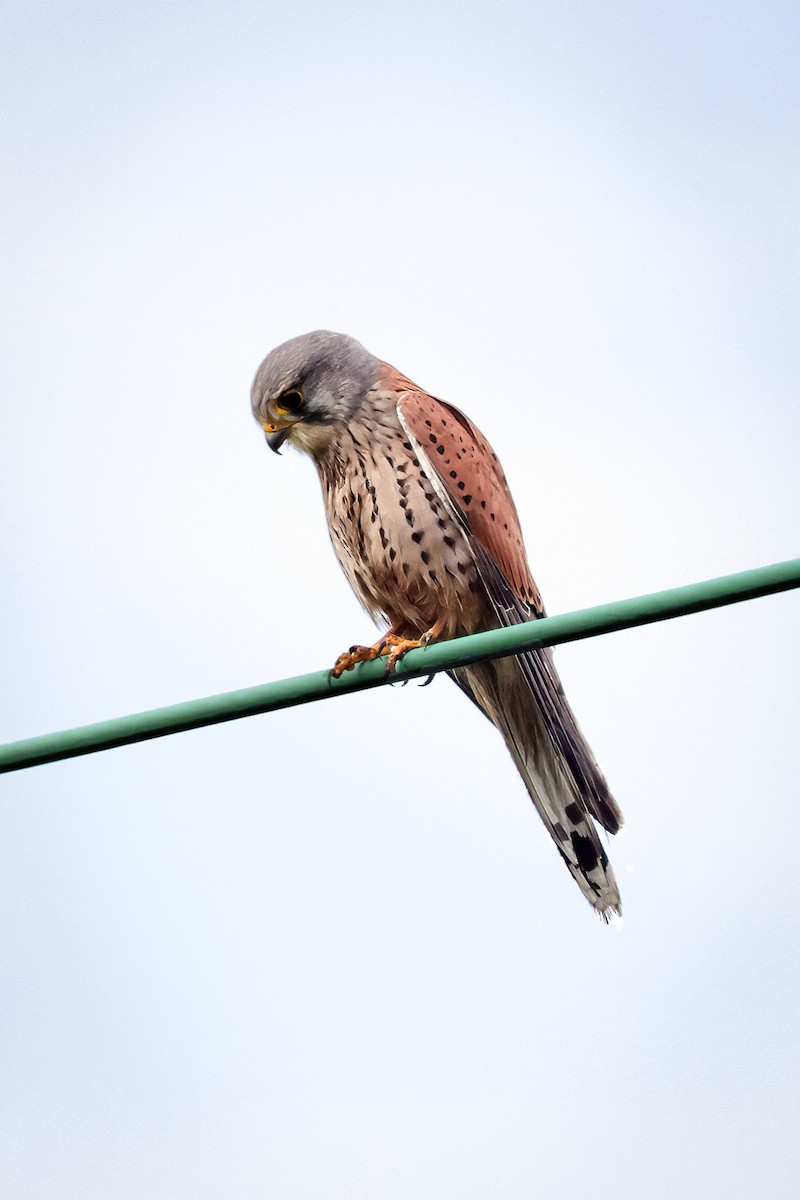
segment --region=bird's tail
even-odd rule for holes
[[[587,900],[606,921],[621,913],[620,895],[614,875],[594,821],[615,833],[622,823],[622,816],[567,703],[549,651],[539,651],[533,663],[516,658],[506,658],[452,671],[453,678],[501,732],[534,804],[568,868]]]

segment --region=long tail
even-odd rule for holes
[[[617,883],[595,825],[595,819],[612,833],[618,831],[623,819],[602,774],[566,700],[549,651],[540,651],[523,659],[509,658],[478,664],[451,672],[453,678],[501,732],[534,804],[568,868],[587,900],[606,921],[622,912]]]

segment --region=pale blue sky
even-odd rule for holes
[[[103,5],[5,4],[0,35],[3,122],[0,527],[0,741],[321,668],[372,630],[333,561],[313,469],[296,455],[270,456],[249,414],[249,383],[262,356],[280,340],[319,326],[342,330],[472,416],[493,441],[512,482],[534,571],[552,613],[798,555],[799,367],[799,13],[789,4],[294,5]],[[446,680],[294,710],[2,778],[0,792],[0,1190],[11,1200],[256,1198],[540,1198],[795,1197],[800,1186],[796,859],[798,595],[789,595],[560,649],[557,657],[569,696],[627,815],[626,835],[610,842],[627,912],[621,935],[595,921],[549,844],[496,734]]]

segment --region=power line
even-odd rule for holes
[[[669,590],[452,640],[409,652],[399,664],[391,679],[402,680],[423,677],[470,663],[587,638],[694,613],[800,587],[800,558]],[[382,660],[363,663],[337,680],[331,678],[330,671],[322,671],[148,711],[0,746],[0,774],[145,740],[377,687],[389,683]]]

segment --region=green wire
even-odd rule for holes
[[[421,677],[480,661],[613,632],[764,596],[800,586],[800,558],[699,583],[465,637],[408,652],[392,677],[401,680]],[[389,682],[382,660],[361,664],[335,681],[326,670],[11,743],[0,747],[0,774],[166,735],[381,686]]]

